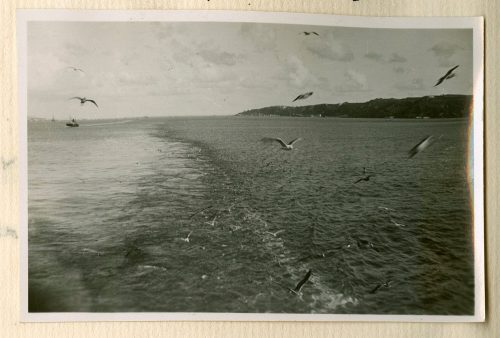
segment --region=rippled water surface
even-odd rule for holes
[[[207,117],[93,121],[85,121],[77,128],[66,128],[62,122],[30,122],[28,126],[29,222],[29,311],[139,312],[143,311],[182,312],[366,313],[381,314],[474,314],[474,291],[471,214],[466,170],[467,120],[415,120]],[[437,143],[408,161],[406,152],[425,136],[433,134]],[[302,138],[292,151],[282,151],[278,143],[262,143],[262,137]],[[312,269],[311,277],[298,295],[288,292]],[[369,181],[354,182],[366,175],[372,175]]]

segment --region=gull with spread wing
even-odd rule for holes
[[[264,142],[270,142],[275,141],[279,142],[282,147],[283,150],[294,150],[293,145],[300,140],[303,140],[300,137],[293,140],[287,144],[280,138],[272,138],[266,137],[261,140]]]
[[[92,102],[98,109],[98,107],[97,103],[93,100],[92,99],[88,99],[85,97],[73,97],[68,100],[76,99],[80,100],[81,105],[84,105],[85,102]]]

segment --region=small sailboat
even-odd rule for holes
[[[69,122],[65,124],[67,125],[65,126],[72,127],[79,127],[79,125],[74,118]]]
[[[54,116],[53,114],[51,121],[51,122],[55,122],[56,121],[54,117]]]

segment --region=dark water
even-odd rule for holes
[[[86,121],[78,128],[65,128],[63,123],[30,122],[28,126],[29,190],[29,311],[141,312],[146,311],[398,314],[474,314],[474,290],[471,215],[466,167],[467,153],[467,120],[438,121],[289,118],[213,118],[177,118],[122,121]],[[435,144],[410,160],[406,159],[407,151],[429,133],[440,138]],[[302,137],[294,151],[281,151],[278,144],[261,143],[260,138],[279,136],[286,140]],[[313,274],[298,296],[289,292],[310,268]],[[363,174],[363,166],[371,180],[354,184]]]

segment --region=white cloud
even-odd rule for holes
[[[395,88],[402,90],[424,90],[425,88],[424,82],[422,78],[415,78],[411,80],[409,81],[411,82],[399,82],[394,85]]]
[[[197,69],[200,71],[195,73],[196,75],[196,80],[202,83],[207,83],[213,87],[219,87],[227,83],[227,82],[231,82],[237,79],[237,74],[229,69],[224,69],[224,68],[208,64],[207,66]]]
[[[205,61],[215,64],[220,65],[224,65],[231,66],[235,65],[238,59],[237,55],[235,54],[222,51],[210,50],[206,49],[198,52],[197,55],[201,56]]]
[[[334,38],[332,34],[325,34],[325,36],[321,39],[313,37],[312,38],[308,37],[305,40],[305,45],[307,50],[318,57],[335,61],[339,61],[348,62],[354,60],[354,55],[349,46],[341,41]]]
[[[400,66],[396,67],[395,68],[394,66],[393,71],[398,74],[403,74],[408,72],[409,71],[405,68]]]
[[[204,114],[211,109],[205,109],[208,102],[216,106],[219,114],[236,113],[245,109],[277,104],[288,104],[295,94],[314,90],[314,95],[307,103],[342,101],[358,102],[367,100],[376,95],[380,97],[392,97],[419,90],[424,84],[432,89],[437,71],[428,68],[441,57],[461,64],[460,75],[466,78],[470,69],[471,55],[468,45],[471,36],[458,30],[414,31],[409,35],[404,30],[378,31],[344,28],[319,28],[277,24],[229,23],[108,23],[42,22],[31,25],[28,43],[28,89],[30,114],[50,116],[54,113],[64,115],[80,103],[66,99],[73,96],[93,97],[100,105],[98,118],[120,115],[131,116],[137,113],[152,115],[177,114]],[[470,93],[470,82],[453,81],[457,93]],[[305,36],[299,32],[317,30],[321,36]],[[85,70],[85,74],[71,70],[68,66],[74,66]],[[403,63],[405,56],[412,59],[411,65]],[[366,52],[367,57],[381,64],[374,64],[364,57]],[[415,41],[406,38],[418,36]],[[392,53],[396,45],[398,53]],[[89,114],[94,112],[89,105]]]
[[[382,54],[372,51],[365,54],[364,57],[376,62],[383,63],[387,63],[385,62],[392,63],[404,63],[408,60],[406,58],[402,56],[397,53],[392,53],[390,57],[388,58]]]
[[[359,72],[358,72],[351,69],[344,72],[344,76],[343,81],[341,85],[336,86],[336,90],[342,92],[361,91],[365,91],[367,86],[367,79],[365,75]]]
[[[318,84],[319,82],[318,78],[314,75],[311,72],[298,57],[294,55],[290,55],[287,59],[286,67],[285,68],[289,78],[290,83],[294,86],[298,88],[303,88],[314,85]]]
[[[403,56],[402,56],[397,53],[392,53],[391,58],[389,60],[390,63],[403,63],[407,61],[407,59]]]
[[[447,67],[453,65],[452,59],[456,53],[464,49],[464,48],[456,44],[445,41],[433,45],[430,49],[438,59],[438,63],[440,66]]]
[[[276,49],[277,41],[277,36],[275,27],[273,25],[269,25],[258,23],[242,23],[241,25],[240,32],[241,36],[249,42],[253,47],[254,45],[255,50],[260,52],[264,51],[268,51]]]
[[[364,57],[376,62],[384,62],[384,56],[382,54],[374,52],[369,52],[364,55]]]

